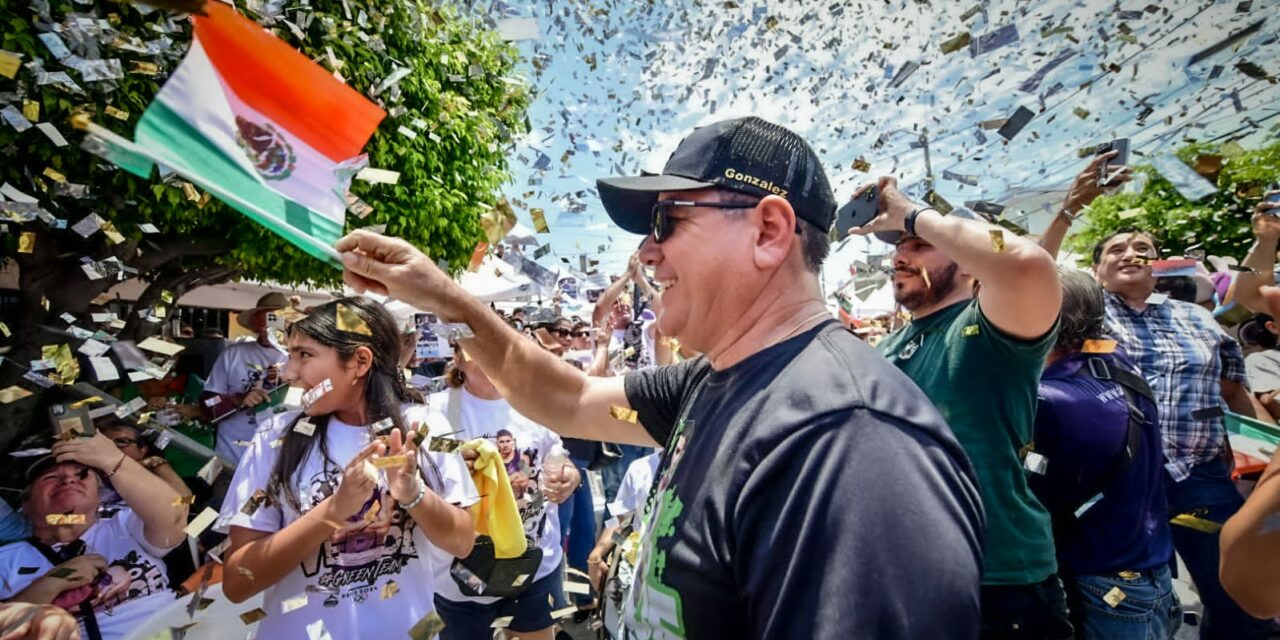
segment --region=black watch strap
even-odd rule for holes
[[[915,224],[917,215],[924,209],[922,208],[917,208],[905,217],[904,222],[904,229],[907,234],[913,236],[917,235],[915,231]]]

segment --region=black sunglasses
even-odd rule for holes
[[[139,440],[134,439],[125,437],[120,437],[118,438],[113,438],[112,440],[115,445],[120,448],[139,444]]]
[[[570,329],[559,328],[548,329],[550,333],[564,337],[569,336],[573,333]]]
[[[759,202],[749,203],[710,202],[675,200],[657,200],[652,207],[653,224],[652,229],[652,237],[655,243],[661,243],[670,236],[674,228],[675,218],[671,218],[670,214],[673,207],[703,207],[725,209],[747,209],[754,208]]]

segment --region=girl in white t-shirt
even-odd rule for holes
[[[433,555],[466,557],[475,541],[472,517],[462,508],[478,500],[463,459],[454,454],[435,454],[413,444],[414,431],[426,418],[425,406],[412,405],[398,367],[400,345],[394,320],[377,302],[353,296],[319,307],[288,330],[289,359],[283,375],[292,385],[310,390],[304,398],[305,410],[279,413],[263,425],[238,467],[217,526],[230,534],[222,591],[232,602],[241,602],[265,589],[258,638],[351,638],[402,637],[433,610]]]

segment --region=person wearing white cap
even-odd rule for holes
[[[236,323],[258,334],[256,340],[235,343],[227,347],[217,358],[200,398],[208,419],[222,418],[217,424],[216,453],[234,463],[238,463],[257,427],[255,407],[269,400],[265,390],[273,371],[287,360],[286,353],[271,341],[268,329],[267,315],[271,312],[289,307],[289,301],[283,293],[274,292],[261,296],[254,308],[236,314]]]

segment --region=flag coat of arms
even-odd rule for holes
[[[194,38],[188,53],[139,120],[132,143],[97,125],[90,125],[90,149],[138,176],[150,177],[153,162],[174,171],[315,257],[340,266],[333,244],[342,234],[350,179],[363,165],[362,149],[386,112],[280,39],[221,2],[209,2],[206,16],[194,16]]]

